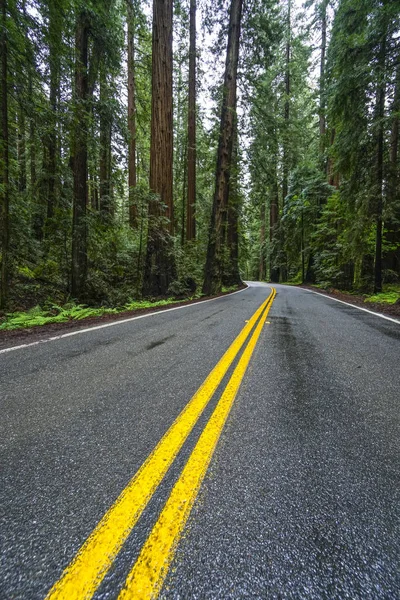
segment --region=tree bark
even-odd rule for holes
[[[26,156],[26,126],[25,115],[23,107],[20,107],[18,113],[18,180],[18,190],[22,193],[26,191],[27,183]]]
[[[0,35],[1,63],[1,86],[0,90],[1,104],[1,127],[0,150],[0,218],[1,240],[1,274],[0,297],[0,308],[4,308],[7,304],[8,294],[9,226],[9,143],[8,120],[8,83],[7,79],[8,69],[8,52],[7,29],[7,4],[6,0],[0,0],[1,14],[1,31]]]
[[[87,14],[83,11],[77,15],[75,46],[76,51],[75,68],[75,123],[73,143],[73,217],[72,240],[72,296],[81,300],[84,296],[87,271],[87,228],[86,219],[87,197],[88,151],[87,149],[88,123],[88,44],[89,26]]]
[[[286,55],[285,60],[285,93],[284,116],[284,127],[282,167],[283,172],[282,183],[282,213],[285,213],[286,199],[288,192],[289,162],[289,147],[290,143],[289,134],[290,106],[291,81],[290,72],[291,40],[291,0],[288,0],[287,27]],[[286,235],[283,227],[281,227],[281,254],[284,260],[280,267],[280,274],[282,282],[287,280],[287,256],[285,247],[286,245]]]
[[[109,93],[108,84],[105,71],[105,65],[101,65],[100,86],[100,157],[99,166],[100,188],[100,211],[102,216],[105,217],[112,215],[111,182],[111,150],[112,128],[112,116],[108,105],[109,97]]]
[[[383,122],[385,101],[385,84],[384,80],[385,62],[386,40],[384,37],[380,44],[378,60],[378,81],[376,97],[376,116],[377,136],[376,145],[377,149],[376,160],[376,230],[375,253],[374,278],[374,293],[382,292],[382,249],[383,227],[383,169],[384,137],[384,126]]]
[[[30,194],[32,201],[36,200],[37,192],[36,188],[37,184],[36,159],[36,125],[35,116],[31,114],[29,121],[29,145],[30,167]],[[29,103],[32,107],[34,105],[32,71],[33,67],[31,64],[29,68],[28,83],[28,93]]]
[[[56,0],[49,0],[49,54],[50,76],[50,95],[51,127],[47,138],[48,166],[48,175],[47,218],[51,219],[54,215],[55,207],[57,203],[56,193],[57,169],[57,148],[58,144],[57,133],[57,120],[58,102],[60,91],[60,68],[59,43],[62,33],[62,28],[60,16],[57,9]]]
[[[242,8],[242,0],[231,0],[229,28],[221,116],[219,142],[218,147],[215,186],[209,236],[203,288],[203,294],[213,294],[221,291],[223,265],[224,221],[226,221],[226,214],[228,203],[229,183],[232,160],[232,155],[236,114],[237,76]]]
[[[385,255],[385,263],[389,269],[393,270],[400,274],[400,207],[397,201],[399,196],[399,172],[398,159],[399,137],[400,91],[400,52],[397,55],[397,66],[395,76],[395,81],[394,96],[391,108],[391,129],[389,155],[389,165],[387,195],[387,203],[389,208],[392,213],[394,218],[385,223],[387,229],[386,240],[394,248]]]
[[[187,198],[186,221],[186,240],[190,242],[196,238],[195,204],[196,202],[196,0],[190,0],[190,35],[189,58],[189,83],[188,116],[188,140],[187,163]]]
[[[266,225],[266,210],[265,201],[263,197],[261,204],[260,213],[260,245],[259,268],[259,280],[264,281],[266,277],[266,272],[265,249]]]
[[[239,285],[242,283],[239,270],[239,213],[240,201],[238,176],[239,172],[238,151],[239,150],[238,143],[237,119],[235,117],[233,146],[232,157],[232,164],[228,188],[228,201],[226,231],[226,242],[227,252],[225,253],[227,257],[224,267],[223,276],[223,284],[227,286]]]
[[[321,33],[321,43],[320,66],[320,78],[319,82],[320,94],[319,119],[320,141],[320,151],[322,158],[325,152],[326,118],[326,111],[325,88],[325,73],[326,51],[327,18],[326,11],[327,13],[327,5],[329,0],[322,0],[320,7]],[[327,168],[325,163],[324,170]]]
[[[182,201],[181,205],[182,209],[181,222],[181,247],[183,248],[186,240],[187,230],[187,182],[187,172],[188,166],[187,155],[188,151],[187,142],[182,145],[183,180],[182,191]]]
[[[392,124],[390,147],[390,161],[394,176],[394,188],[395,190],[398,176],[397,171],[399,140],[399,125],[400,121],[399,117],[400,109],[400,53],[397,58],[398,62],[396,73],[395,89],[392,110],[394,116]]]
[[[173,17],[172,0],[153,0],[152,68],[152,106],[150,162],[150,189],[153,195],[149,202],[149,220],[143,291],[144,295],[165,295],[170,284],[176,276],[175,259],[173,253],[172,237],[174,224],[173,213],[173,123],[172,100],[172,25]]]
[[[274,179],[271,191],[270,210],[270,230],[269,234],[270,244],[270,260],[269,277],[271,282],[278,283],[280,274],[279,272],[279,268],[276,263],[277,243],[278,243],[277,234],[279,215],[279,193],[278,182],[276,173],[277,169],[277,159],[275,160],[274,175]]]
[[[135,82],[135,38],[134,15],[134,8],[132,0],[127,0],[128,30],[127,64],[128,70],[128,127],[129,135],[128,158],[128,175],[129,197],[129,223],[132,228],[137,228],[138,224],[138,209],[135,197],[135,191],[137,183],[136,160],[136,105]]]

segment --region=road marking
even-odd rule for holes
[[[118,600],[145,600],[157,598],[169,569],[177,545],[198,493],[222,431],[260,335],[275,295],[275,289],[271,302],[266,308],[225,389],[213,413],[203,431],[156,523],[145,543],[136,562],[127,578],[124,588],[119,595]]]
[[[80,549],[73,560],[46,596],[46,600],[81,600],[91,598],[103,579],[121,548],[154,492],[162,480],[191,431],[263,312],[272,302],[274,295],[273,289],[267,299],[262,303],[200,387],[115,502],[101,520]]]
[[[303,288],[299,288],[307,292],[315,294],[346,305],[368,313],[373,315],[395,323],[400,325],[400,320],[395,319],[382,314],[380,314],[362,307],[356,305],[348,302],[343,301],[333,297],[326,294],[320,293],[310,290]]]
[[[236,294],[247,290],[250,286],[246,287],[246,288],[221,296],[204,300],[181,306],[157,310],[154,312],[115,321],[101,325],[90,327],[59,335],[50,337],[42,340],[5,348],[0,350],[0,354],[2,354],[39,345],[50,342],[94,331],[127,323],[136,320],[154,316],[168,312],[195,306]]]

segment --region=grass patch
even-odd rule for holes
[[[400,298],[400,286],[389,285],[391,286],[384,286],[383,292],[366,297],[364,301],[367,303],[374,303],[389,304],[391,305],[396,303]]]

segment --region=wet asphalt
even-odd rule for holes
[[[265,326],[180,543],[161,595],[164,599],[208,598],[339,599],[400,599],[400,325],[295,287],[276,286],[278,292]],[[0,355],[0,599],[42,599],[67,564],[248,320],[270,291],[261,283],[234,295]],[[193,432],[97,592],[95,599],[115,599],[218,398],[218,392]]]

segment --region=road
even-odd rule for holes
[[[287,599],[400,598],[400,324],[300,288],[275,285],[276,297],[267,284],[252,284],[248,289],[226,297],[0,353],[0,544],[0,599],[146,598],[151,594],[164,599],[265,598]]]

